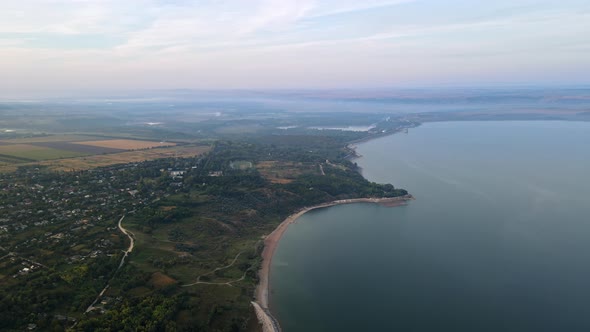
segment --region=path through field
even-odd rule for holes
[[[241,278],[232,281],[224,282],[210,282],[200,281],[201,277],[207,276],[212,274],[220,270],[226,269],[234,265],[237,260],[239,257],[243,252],[239,252],[230,264],[225,266],[219,267],[203,275],[198,276],[196,282],[189,284],[182,285],[182,287],[187,287],[192,286],[198,284],[222,285],[232,286],[232,283],[238,282],[243,280],[245,277],[247,270],[244,273]]]

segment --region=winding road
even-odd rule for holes
[[[122,233],[126,235],[130,240],[130,244],[129,248],[125,251],[117,271],[122,267],[128,254],[131,253],[134,247],[134,238],[131,236],[134,234],[129,231],[128,231],[122,226],[122,222],[125,217],[125,215],[123,215],[120,219],[118,223],[118,227]]]
[[[121,268],[124,265],[126,257],[133,251],[134,245],[134,238],[131,236],[134,234],[127,230],[122,226],[122,222],[126,215],[123,215],[118,222],[118,227],[121,232],[127,236],[130,240],[130,244],[127,250],[125,251],[120,263],[112,278],[111,279],[88,308],[86,309],[85,314],[95,309],[95,305],[104,294],[109,287],[110,286],[110,282],[115,275]]]

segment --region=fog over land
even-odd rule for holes
[[[364,0],[19,0],[0,3],[0,331],[210,331],[221,332],[406,331],[590,331],[590,288],[588,207],[590,156],[590,2],[586,0]]]

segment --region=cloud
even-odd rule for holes
[[[132,8],[110,0],[100,1],[64,1],[40,0],[38,1],[8,1],[2,4],[2,9],[0,13],[0,33],[51,33],[68,34],[120,32],[124,30],[126,21],[123,16],[129,13]]]
[[[239,25],[238,30],[238,34],[243,35],[247,35],[261,30],[286,28],[290,25],[295,23],[306,15],[315,5],[313,1],[307,0],[282,1],[270,0],[263,0],[258,4],[256,12]]]
[[[225,0],[213,1],[207,6],[199,6],[192,3],[172,5],[161,5],[153,10],[159,13],[146,28],[128,32],[127,43],[113,50],[124,54],[149,51],[160,51],[166,49],[197,49],[202,50],[204,45],[223,46],[238,45],[246,40],[253,41],[258,34],[280,33],[287,30],[305,16],[308,11],[314,6],[314,2],[310,0],[251,0],[241,1],[237,6],[235,1]]]
[[[309,18],[318,18],[335,15],[348,14],[378,8],[394,6],[414,2],[417,0],[367,0],[363,1],[339,0],[330,0],[328,1],[322,1],[323,5],[316,6],[316,10],[311,14]]]
[[[463,0],[436,1],[390,0],[208,0],[202,1],[160,0],[23,0],[3,3],[0,12],[0,72],[17,80],[20,74],[40,84],[67,76],[70,84],[77,78],[95,80],[97,85],[108,85],[109,78],[119,83],[144,85],[148,82],[173,84],[205,84],[203,78],[220,86],[248,85],[252,76],[261,77],[258,84],[279,85],[288,80],[302,84],[307,76],[310,84],[321,76],[326,83],[331,80],[337,84],[349,80],[364,82],[428,77],[428,73],[446,73],[436,67],[458,68],[462,60],[474,71],[484,68],[508,68],[517,63],[522,65],[527,54],[542,71],[542,63],[553,66],[560,60],[572,62],[586,69],[590,60],[582,57],[590,42],[585,36],[590,28],[590,4],[563,5],[553,0],[532,6],[533,0],[505,0],[467,5]]]

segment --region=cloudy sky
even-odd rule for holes
[[[396,87],[428,85],[565,84],[590,84],[590,1],[586,0],[321,0],[21,0],[0,2],[0,90],[29,90],[180,88],[315,88]]]

